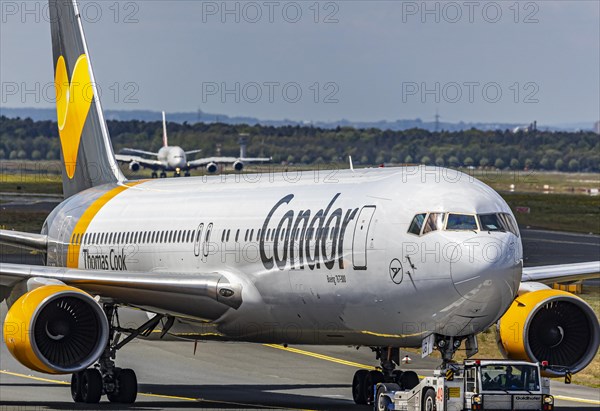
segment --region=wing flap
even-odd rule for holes
[[[527,282],[531,281],[549,284],[556,282],[563,282],[583,280],[587,279],[600,278],[600,261],[578,263],[532,267],[527,267],[523,268],[522,281]]]
[[[215,319],[222,315],[229,308],[238,309],[242,303],[242,286],[240,282],[230,281],[228,277],[235,278],[230,274],[226,276],[220,272],[198,273],[190,274],[153,272],[147,273],[116,271],[89,270],[17,264],[0,264],[0,286],[12,288],[22,281],[34,278],[54,279],[120,304],[143,307],[202,318]]]

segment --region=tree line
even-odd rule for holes
[[[275,163],[305,164],[345,162],[350,154],[356,164],[368,165],[410,163],[455,167],[484,167],[596,172],[600,171],[600,137],[592,132],[556,132],[542,131],[513,133],[509,130],[486,131],[476,130],[432,132],[420,129],[398,131],[344,127],[329,129],[306,126],[231,125],[219,123],[168,123],[169,144],[181,146],[184,150],[203,149],[199,156],[223,155],[228,156],[239,156],[239,134],[245,135],[248,142],[247,156],[272,156]],[[56,122],[4,117],[0,116],[0,159],[54,160],[60,158],[60,144]],[[127,146],[156,152],[162,144],[162,122],[133,121],[107,121],[115,152]]]

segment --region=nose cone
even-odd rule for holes
[[[469,326],[471,332],[477,332],[495,322],[508,308],[512,302],[518,290],[520,284],[522,271],[522,255],[519,241],[517,237],[509,233],[497,233],[489,234],[482,231],[479,235],[456,243],[450,258],[450,268],[452,284],[456,291],[461,297],[456,307],[455,315],[472,320]]]

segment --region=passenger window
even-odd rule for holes
[[[253,241],[254,231],[255,230],[251,229],[250,234],[249,240],[252,242]]]
[[[236,231],[235,242],[238,242],[239,238],[240,231],[239,229]]]
[[[445,213],[429,213],[428,217],[425,224],[423,228],[423,235],[433,231],[439,230],[443,229]]]
[[[461,231],[466,230],[477,231],[478,228],[475,216],[471,215],[461,214],[449,214],[446,227],[447,230],[454,230]]]
[[[226,238],[226,242],[229,242],[230,234],[231,230],[227,230]]]
[[[416,235],[420,235],[422,226],[425,219],[426,213],[421,213],[423,214],[417,214],[413,219],[409,227],[409,228],[408,232]]]

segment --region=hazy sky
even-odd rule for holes
[[[92,60],[105,108],[195,111],[252,116],[265,119],[322,120],[393,120],[419,117],[431,121],[437,108],[443,121],[528,122],[534,120],[546,124],[599,120],[600,106],[600,1],[577,1],[418,2],[406,1],[254,1],[81,1],[81,9]],[[2,85],[1,107],[53,107],[51,44],[46,2],[0,0],[0,78]]]

